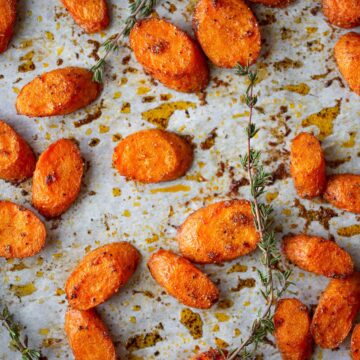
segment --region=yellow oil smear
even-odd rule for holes
[[[230,318],[230,316],[224,313],[215,313],[215,315],[216,319],[220,322],[225,322],[229,320]]]
[[[146,241],[146,243],[150,244],[155,242],[159,240],[159,236],[157,234],[153,234],[153,236],[149,238],[148,238],[144,241]]]
[[[227,270],[227,274],[239,272],[246,272],[248,270],[248,266],[247,265],[243,265],[239,263],[235,263],[237,264],[232,265],[230,269]]]
[[[196,106],[193,102],[181,101],[175,102],[170,102],[162,104],[152,109],[142,112],[142,118],[147,121],[157,126],[158,128],[165,129],[167,128],[170,118],[176,110],[186,110],[190,108],[196,108]]]
[[[216,346],[221,349],[227,348],[230,345],[227,342],[217,337],[216,336],[214,340],[216,345]]]
[[[318,136],[319,140],[323,140],[327,137],[333,133],[333,125],[334,121],[338,116],[340,112],[341,106],[341,100],[337,100],[337,104],[333,107],[325,108],[319,112],[311,115],[302,121],[302,126],[307,127],[313,125],[317,126],[320,132]]]
[[[339,228],[337,231],[338,235],[346,237],[351,237],[360,234],[360,224],[356,224],[346,227]]]
[[[25,72],[32,71],[35,69],[35,65],[33,61],[33,56],[34,58],[35,52],[33,51],[31,51],[29,52],[23,56],[20,57],[20,61],[22,61],[22,62],[18,67],[18,71],[21,72]]]
[[[129,351],[133,351],[146,348],[149,347],[155,346],[157,342],[159,342],[163,340],[159,333],[155,329],[155,331],[149,333],[136,335],[128,339],[126,345],[126,349]]]
[[[31,39],[27,39],[29,40],[24,40],[20,42],[20,46],[19,47],[20,49],[24,49],[32,46],[33,44],[33,40]]]
[[[101,124],[100,126],[99,124],[99,133],[105,133],[109,132],[110,128],[109,126]]]
[[[28,296],[34,293],[37,289],[34,284],[33,282],[23,285],[10,285],[10,290],[18,297],[23,297]]]
[[[139,87],[137,90],[137,94],[139,95],[143,95],[147,93],[152,89],[148,87]]]
[[[113,196],[116,197],[121,196],[121,192],[122,193],[120,188],[113,188],[112,191]]]
[[[310,88],[307,84],[303,83],[298,83],[300,84],[292,84],[281,87],[280,90],[285,90],[299,94],[304,96],[308,94],[310,90]]]
[[[348,148],[353,148],[355,145],[356,132],[350,132],[349,135],[349,140],[342,143],[341,147]]]
[[[269,203],[276,199],[277,198],[279,194],[280,193],[276,192],[273,193],[270,192],[266,194],[266,201]]]
[[[198,339],[202,337],[203,333],[203,323],[201,318],[200,315],[187,308],[183,309],[182,310],[180,316],[180,321],[188,330],[190,334],[194,339]]]
[[[45,33],[45,37],[49,40],[53,41],[54,39],[54,34],[52,32],[46,31]]]
[[[131,104],[128,102],[124,102],[121,108],[120,112],[126,114],[130,113],[131,111]]]
[[[163,188],[152,189],[151,188],[150,193],[154,194],[159,193],[168,193],[183,192],[187,192],[191,190],[191,188],[192,187],[180,184],[178,185],[176,185]]]
[[[49,329],[47,328],[43,328],[39,329],[38,333],[43,336],[45,336],[49,334]]]

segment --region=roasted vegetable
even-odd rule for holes
[[[291,173],[298,195],[304,198],[312,198],[322,194],[324,190],[326,182],[326,175],[324,155],[319,141],[312,134],[306,133],[301,133],[292,140],[290,159],[291,165]]]
[[[344,28],[349,28],[356,27],[360,25],[360,0],[322,0],[322,5],[324,14],[328,19],[331,24]]]
[[[0,54],[6,50],[10,41],[12,37],[15,23],[16,19],[16,0],[0,0],[0,15],[1,13],[0,22]]]
[[[360,324],[358,324],[354,327],[353,332],[351,338],[351,351],[352,359],[355,360],[360,360]]]
[[[255,231],[254,218],[251,209],[250,202],[243,200],[233,200],[229,201],[222,201],[200,209],[191,214],[181,226],[178,230],[177,238],[182,255],[192,261],[200,263],[219,263],[224,261],[228,261],[247,254],[255,250],[259,241],[259,234]]]
[[[343,279],[332,279],[329,284],[321,296],[311,323],[311,330],[315,343],[323,348],[333,349],[339,346],[345,339],[351,330],[352,324],[360,308],[360,273],[355,272],[350,277]]]
[[[83,174],[83,161],[78,146],[72,140],[66,139],[60,139],[51,145],[42,153],[37,162],[33,178],[32,193],[32,201],[34,206],[38,209],[40,213],[49,218],[56,217],[65,212],[72,204],[76,199],[80,191],[81,182]]]
[[[310,329],[310,325],[311,321],[307,307],[300,301],[294,298],[289,298],[285,299],[282,299],[278,302],[274,316],[275,336],[277,346],[284,360],[306,360],[311,358],[313,344]]]
[[[199,354],[193,357],[191,360],[226,360],[226,356],[227,352],[226,350],[221,351],[214,349],[210,349],[210,350]]]
[[[66,283],[65,290],[69,304],[74,308],[81,310],[88,310],[105,301],[117,292],[122,286],[126,284],[135,271],[140,259],[140,254],[130,243],[124,242],[118,242],[105,245],[94,250],[86,255],[69,277]]]
[[[17,98],[16,107],[18,113],[32,117],[40,117],[60,115],[66,115],[86,106],[96,99],[99,95],[101,90],[101,85],[92,81],[92,72],[86,69],[77,67],[68,67],[54,70],[37,77],[22,88]]]
[[[137,132],[127,137],[120,142],[114,150],[113,161],[114,167],[118,170],[120,174],[134,180],[145,183],[154,183],[173,180],[183,176],[190,167],[192,163],[193,157],[192,147],[186,141],[175,134],[160,130],[154,129],[150,130],[145,130]]]
[[[186,306],[203,309],[208,309],[218,300],[219,296],[218,290],[211,280],[188,260],[169,251],[163,250],[159,250],[151,256],[148,262],[149,269],[153,277],[169,294],[177,299]]]
[[[45,246],[46,232],[45,226],[35,214],[29,210],[23,207],[7,201],[0,201],[0,257],[11,258],[23,258],[32,256],[38,253]]]
[[[35,168],[36,159],[31,148],[15,130],[3,121],[0,120],[0,178],[12,182],[20,182],[32,176]]]
[[[130,45],[138,62],[144,67],[145,71],[168,87],[183,92],[195,92],[203,90],[207,85],[209,81],[209,72],[205,57],[196,42],[182,30],[164,19],[150,18],[138,22],[133,28],[130,35]]]
[[[350,255],[333,241],[324,239],[324,238],[302,234],[285,237],[283,243],[283,250],[287,258],[296,265],[305,270],[311,272],[328,277],[339,278],[345,277],[352,274],[354,269],[354,265]]]
[[[334,52],[336,61],[339,69],[342,75],[352,91],[353,91],[360,96],[360,33],[351,32],[342,36],[338,41],[335,46]]]
[[[249,0],[254,3],[259,3],[269,7],[277,7],[282,8],[288,6],[294,0]]]
[[[109,22],[108,10],[107,5],[105,0],[61,0],[63,4],[69,12],[79,26],[83,28],[86,32],[91,33],[98,32],[104,29],[108,26]]]
[[[70,308],[66,311],[65,322],[65,331],[74,356],[75,360],[116,360],[115,348],[108,331],[105,325],[101,319],[93,309],[83,311]]]
[[[212,63],[220,67],[232,68],[239,63],[244,66],[253,64],[259,56],[261,48],[261,36],[257,20],[252,12],[243,0],[200,0],[196,6],[193,19],[193,28],[196,36],[203,50]]]
[[[340,209],[346,210],[355,213],[360,214],[360,175],[350,174],[340,174],[338,175],[334,175],[329,178],[324,195],[324,198],[329,202],[335,206]]]

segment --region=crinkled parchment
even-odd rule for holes
[[[72,359],[63,329],[64,312],[67,306],[63,290],[66,279],[79,260],[89,251],[103,244],[121,240],[130,241],[142,252],[142,264],[127,286],[98,309],[112,333],[120,359],[189,359],[196,349],[205,349],[209,346],[235,346],[248,331],[250,325],[263,303],[257,287],[259,283],[255,270],[259,263],[259,252],[222,265],[200,267],[220,286],[221,302],[208,311],[193,310],[193,314],[164,292],[149,275],[145,264],[149,255],[159,247],[179,251],[175,239],[176,229],[191,212],[205,205],[224,199],[249,197],[244,172],[240,169],[239,156],[245,149],[244,129],[247,118],[247,110],[240,98],[246,87],[245,79],[234,76],[234,71],[211,68],[212,79],[206,91],[206,98],[193,94],[182,94],[169,90],[146,76],[126,46],[112,56],[104,89],[99,100],[85,109],[64,117],[32,119],[17,115],[14,106],[19,89],[38,74],[62,66],[76,65],[90,67],[95,61],[96,45],[118,30],[128,11],[128,1],[109,0],[113,22],[104,34],[87,35],[76,25],[58,1],[21,0],[15,35],[8,51],[0,56],[0,117],[10,123],[31,145],[38,155],[59,137],[72,137],[78,141],[86,163],[86,171],[80,196],[72,208],[58,220],[46,221],[48,236],[45,249],[39,255],[20,261],[6,261],[0,258],[0,297],[23,325],[33,347],[40,347],[48,359]],[[360,98],[345,86],[334,63],[333,45],[344,31],[328,26],[321,12],[318,1],[298,0],[290,8],[280,10],[253,6],[262,28],[263,50],[257,65],[260,70],[259,101],[254,121],[262,128],[253,145],[263,150],[263,159],[275,176],[275,182],[268,190],[265,201],[271,202],[275,209],[277,236],[280,242],[283,234],[303,232],[335,238],[353,257],[359,266],[359,235],[351,225],[359,225],[359,217],[333,208],[319,199],[313,201],[299,200],[288,175],[289,141],[300,131],[311,131],[320,136],[326,153],[329,173],[359,172],[359,136]],[[111,165],[112,151],[119,139],[139,130],[163,125],[169,130],[190,136],[195,147],[195,161],[191,170],[185,177],[170,183],[143,185],[128,181],[118,175]],[[306,273],[295,268],[293,279],[297,285],[294,289],[296,295],[312,308],[329,280]],[[191,33],[191,16],[195,1],[160,1],[156,11]],[[16,186],[0,181],[0,196],[31,208],[31,180]],[[323,351],[317,348],[315,359],[349,359],[349,340],[337,351]],[[15,360],[21,357],[8,348],[8,334],[0,329],[0,360]],[[271,345],[258,349],[265,359],[280,359],[275,347]],[[194,318],[198,329],[188,329],[189,318]]]

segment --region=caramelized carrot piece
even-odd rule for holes
[[[354,328],[351,338],[351,351],[352,359],[355,360],[360,360],[360,324],[357,324]]]
[[[65,290],[69,304],[75,309],[84,310],[88,310],[105,301],[117,292],[120,288],[126,284],[135,271],[140,259],[140,254],[129,242],[118,242],[105,245],[98,248],[86,255],[69,277],[66,283]]]
[[[193,359],[190,360],[226,360],[226,357],[227,351],[223,350],[225,351],[220,352],[219,350],[215,349],[210,349],[210,350],[199,354],[191,358]]]
[[[232,200],[219,202],[200,209],[191,214],[181,226],[178,230],[177,238],[182,255],[192,261],[200,263],[217,263],[225,261],[229,261],[241,256],[248,254],[256,249],[259,239],[259,234],[255,231],[254,220],[249,201],[243,200]]]
[[[323,348],[333,349],[339,346],[345,339],[351,330],[352,324],[360,308],[360,272],[354,272],[350,277],[343,279],[332,279],[321,296],[313,317],[311,325],[311,330],[315,343]]]
[[[314,236],[310,236],[303,234],[285,237],[283,243],[283,249],[286,256],[290,261],[304,270],[328,277],[339,278],[345,277],[352,274],[354,269],[354,265],[350,255],[333,241]]]
[[[40,252],[40,250],[44,247],[46,238],[46,230],[44,225],[38,217],[33,212],[23,207],[7,201],[0,201],[0,257],[11,258],[24,258],[32,256]]]
[[[282,299],[278,302],[274,317],[275,335],[277,346],[281,353],[283,360],[307,360],[311,358],[313,348],[313,344],[310,329],[310,325],[311,321],[307,307],[300,301],[294,298],[289,298],[285,299]]]
[[[190,167],[193,159],[193,152],[191,146],[185,140],[173,133],[171,133],[161,130],[153,129],[140,131],[128,136],[120,142],[114,150],[113,161],[114,167],[118,170],[120,174],[134,180],[145,183],[154,183],[173,180],[183,176]]]
[[[294,0],[249,0],[254,3],[259,3],[269,7],[277,7],[282,8],[287,6]]]
[[[35,168],[35,164],[36,160],[33,152],[29,145],[25,141],[16,131],[3,121],[0,120],[0,178],[12,182],[20,182],[32,176]]]
[[[319,142],[316,137],[308,133],[301,133],[292,140],[290,159],[291,163],[291,173],[298,195],[304,198],[312,198],[321,194],[324,190],[326,182],[326,175],[324,155]]]
[[[230,68],[234,67],[239,63],[244,66],[254,64],[259,55],[261,48],[261,36],[258,24],[255,16],[243,0],[200,0],[196,6],[193,21],[193,28],[196,36],[203,50],[212,63],[220,67]]]
[[[41,117],[61,115],[65,115],[73,112],[86,106],[96,99],[99,95],[102,87],[99,83],[92,81],[92,72],[86,69],[77,67],[68,67],[54,70],[37,77],[22,88],[17,98],[16,107],[18,113],[32,117]]]
[[[196,42],[182,30],[164,19],[150,18],[138,22],[131,31],[130,38],[130,45],[138,62],[144,67],[145,71],[168,87],[183,92],[196,92],[204,89],[207,85],[209,81],[209,72],[205,57]]]
[[[32,201],[34,206],[38,209],[40,213],[49,218],[56,217],[65,212],[72,204],[76,199],[80,191],[81,182],[83,174],[83,161],[78,146],[72,140],[66,139],[60,139],[54,143],[46,150],[40,156],[36,166],[33,178],[32,193]]]
[[[360,0],[322,0],[322,5],[324,14],[327,18],[330,23],[337,26],[344,28],[349,28],[356,27],[360,25]]]
[[[15,23],[16,19],[16,0],[0,0],[0,12],[1,16],[0,21],[0,54],[4,52],[8,47],[10,41],[12,37]]]
[[[203,309],[208,309],[219,299],[219,291],[210,279],[190,262],[186,259],[171,252],[161,249],[152,255],[148,262],[148,267],[153,277],[169,294],[177,299],[186,306]]]
[[[61,0],[63,4],[69,12],[74,19],[77,24],[84,29],[87,33],[91,33],[98,32],[105,29],[109,23],[109,18],[107,5],[105,0]]]
[[[65,322],[65,330],[71,348],[75,358],[75,360],[116,360],[115,348],[108,331],[105,325],[101,319],[93,309],[83,311],[70,308],[66,311]]]

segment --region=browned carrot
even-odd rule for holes
[[[148,262],[148,266],[151,273],[155,280],[171,295],[187,306],[203,309],[208,309],[219,299],[219,293],[217,288],[207,276],[198,269],[188,260],[169,251],[163,250],[159,250],[151,256]]]
[[[23,207],[7,201],[0,201],[0,257],[11,258],[23,258],[32,256],[38,253],[45,246],[46,232],[45,226],[35,214],[29,210]]]
[[[10,41],[12,37],[15,23],[16,19],[16,0],[0,0],[0,12],[1,16],[0,23],[0,53],[4,52],[7,48]]]
[[[262,4],[266,6],[273,7],[277,7],[282,8],[287,6],[294,0],[249,0],[254,3],[258,3]]]
[[[125,285],[135,271],[140,259],[140,253],[129,243],[123,242],[109,244],[98,248],[86,255],[69,277],[66,283],[65,290],[69,304],[74,308],[81,310],[88,310],[105,301],[118,291],[124,285]]]
[[[324,14],[328,19],[331,24],[344,28],[349,28],[356,27],[360,25],[360,0],[322,0],[322,5]]]
[[[12,182],[20,182],[32,176],[35,168],[35,164],[36,160],[33,152],[29,145],[25,141],[16,131],[3,121],[0,120],[0,178]]]
[[[101,319],[93,309],[83,311],[70,308],[66,311],[65,322],[65,330],[71,348],[75,358],[75,360],[116,360],[115,348],[108,331],[105,325]]]
[[[34,206],[45,216],[49,218],[59,216],[67,210],[75,200],[79,194],[83,172],[83,161],[78,146],[72,140],[66,139],[60,139],[54,143],[46,150],[40,156],[34,173],[32,191],[32,201]]]
[[[357,324],[354,328],[351,338],[351,351],[352,359],[355,360],[360,360],[360,324]]]
[[[66,115],[86,106],[96,99],[99,95],[102,87],[99,83],[92,81],[92,72],[86,69],[77,67],[68,67],[54,70],[37,77],[22,88],[17,98],[16,107],[18,113],[32,117],[40,117],[60,115]]]
[[[211,349],[207,351],[199,354],[191,358],[193,359],[190,360],[226,360],[226,356],[227,352],[226,350],[220,351],[215,349]]]

